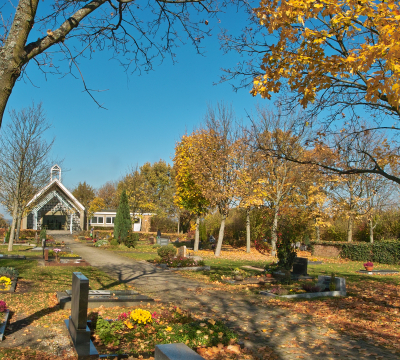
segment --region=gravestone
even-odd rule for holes
[[[300,242],[296,242],[295,246],[297,247],[295,248],[300,248],[301,244]]]
[[[89,279],[80,272],[74,272],[72,276],[72,286],[71,309],[71,315],[68,320],[65,320],[68,329],[77,353],[79,359],[94,358],[98,358],[98,353],[90,339],[90,331],[87,325],[88,296],[89,294]]]
[[[155,354],[154,359],[157,360],[204,360],[204,358],[197,353],[191,349],[184,343],[173,343],[171,344],[161,344],[155,346]]]
[[[149,243],[150,245],[154,245],[155,244],[155,240],[154,237],[149,237]]]
[[[169,243],[169,239],[167,238],[163,238],[159,237],[158,239],[157,237],[157,244],[159,244],[161,246],[167,246]]]
[[[45,251],[46,243],[46,239],[42,239],[42,244],[43,254],[43,258],[45,257],[45,253],[44,255]]]
[[[297,257],[294,259],[293,268],[293,275],[300,276],[307,276],[307,270],[308,262],[308,258],[303,258]]]
[[[318,275],[318,279],[317,286],[319,286],[322,290],[320,291],[329,291],[329,287],[331,282],[331,276]],[[345,278],[339,277],[335,277],[336,292],[342,292],[345,297],[346,295],[346,283]]]
[[[178,252],[177,256],[180,257],[186,258],[187,254],[187,251],[186,246],[183,246],[178,248]]]

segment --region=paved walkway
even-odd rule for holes
[[[70,235],[58,235],[59,239],[65,241],[75,253],[79,254],[93,266],[98,267],[115,278],[120,282],[126,282],[131,284],[142,293],[161,300],[173,303],[195,312],[202,312],[207,316],[222,317],[229,326],[233,328],[241,334],[247,347],[255,349],[265,347],[272,349],[274,358],[288,360],[305,358],[310,359],[369,359],[400,359],[400,354],[394,351],[375,346],[365,341],[352,339],[345,335],[334,332],[326,326],[313,323],[312,317],[308,319],[304,316],[271,306],[265,305],[259,296],[235,294],[220,290],[215,290],[213,286],[184,278],[175,273],[159,270],[149,263],[124,257],[112,252],[98,249],[74,241]],[[268,356],[259,358],[269,359]]]

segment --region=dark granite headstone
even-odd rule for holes
[[[70,318],[66,322],[70,334],[77,353],[78,353],[78,359],[83,358],[88,358],[98,356],[98,354],[93,344],[90,339],[90,331],[87,325],[87,312],[88,306],[89,284],[89,279],[80,272],[74,272],[72,278],[71,314]]]
[[[44,255],[46,244],[46,239],[42,239],[42,246],[43,254],[43,258],[45,258],[45,253]]]
[[[293,274],[295,275],[299,275],[306,276],[307,274],[307,272],[308,258],[304,258],[296,257],[293,264]]]

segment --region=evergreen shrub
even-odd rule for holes
[[[114,236],[118,241],[120,243],[124,243],[130,232],[132,228],[132,224],[129,207],[127,195],[125,189],[121,194],[120,200],[115,219],[114,228]]]
[[[177,255],[177,250],[174,245],[170,244],[170,245],[160,247],[157,251],[158,257],[159,255],[162,260],[162,261],[166,261],[170,260]]]
[[[130,232],[127,237],[126,237],[124,241],[124,245],[128,247],[129,248],[135,248],[139,240],[139,235],[138,233]]]

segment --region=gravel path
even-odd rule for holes
[[[234,294],[221,290],[217,290],[212,286],[182,277],[176,273],[156,269],[153,265],[145,261],[139,261],[121,256],[110,251],[101,250],[74,241],[71,236],[63,235],[58,238],[65,241],[73,251],[81,256],[92,265],[100,268],[120,282],[126,282],[131,284],[139,291],[156,299],[173,303],[195,312],[200,312],[207,316],[221,317],[242,336],[246,347],[259,350],[260,358],[266,359],[273,358],[286,360],[301,359],[370,359],[400,359],[400,354],[396,351],[374,346],[366,341],[353,339],[346,335],[338,333],[323,325],[314,323],[311,315],[307,317],[268,305],[262,302],[261,296]]]

